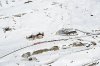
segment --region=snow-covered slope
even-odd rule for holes
[[[97,62],[100,62],[100,51],[99,53],[100,47],[100,39],[99,41],[100,35],[99,37],[100,29],[100,5],[100,1],[98,0],[0,0],[0,66],[89,66],[96,63],[97,66],[100,66],[100,64]],[[48,50],[50,51],[39,54],[35,55],[31,55],[31,57],[35,57],[39,60],[37,61],[33,61],[35,60],[30,61],[25,59],[23,59],[21,55],[27,52],[31,52],[32,53],[35,51],[42,49],[49,49],[54,46],[58,46],[59,48],[59,50],[54,51]],[[73,28],[76,32],[77,30],[78,35],[66,35],[68,36],[57,35],[56,32],[63,28]],[[25,37],[28,36],[32,34],[35,35],[39,33],[40,32],[44,32],[44,35],[42,39],[29,40]],[[75,43],[76,42],[81,42],[85,45],[83,46],[77,46],[79,47],[70,46],[70,45]],[[96,44],[95,46],[90,44],[92,43],[90,42],[95,42]],[[5,31],[5,28],[9,28],[8,31]],[[66,49],[62,48],[65,46]],[[89,36],[88,34],[89,32]]]

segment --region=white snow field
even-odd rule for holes
[[[0,0],[0,66],[100,66],[100,0]],[[62,29],[66,29],[65,34],[59,33],[59,30],[64,30]],[[41,39],[41,35],[37,35],[40,33],[45,33],[43,34]]]

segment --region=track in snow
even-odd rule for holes
[[[70,39],[74,39],[84,37],[89,37],[87,36],[81,36],[79,37],[72,38],[64,39],[59,39],[46,41],[38,42],[34,43],[31,45],[20,48],[11,52],[7,54],[2,56],[1,58],[0,56],[0,59],[5,57],[16,52],[29,47],[40,44],[52,42],[65,41],[69,40]],[[91,36],[90,34],[89,36]],[[82,49],[82,51],[83,51],[83,50]],[[79,51],[78,50],[78,52],[79,52]]]

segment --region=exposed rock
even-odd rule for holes
[[[29,57],[28,60],[31,61],[38,61],[36,57]]]
[[[7,27],[3,28],[3,30],[4,32],[13,30],[9,27]]]
[[[26,2],[23,3],[26,4],[31,2],[33,1],[28,1]]]
[[[26,37],[26,39],[30,39],[34,40],[35,39],[35,35],[29,35],[31,36]]]
[[[71,45],[76,46],[84,46],[84,43],[80,42],[75,42]]]
[[[31,56],[31,53],[29,52],[25,53],[21,56],[24,58],[27,58]]]
[[[53,51],[59,50],[59,47],[57,46],[53,46],[50,50],[50,51],[55,50]]]
[[[64,28],[62,29],[57,32],[56,33],[56,34],[65,36],[68,35],[66,36],[71,35],[79,35],[76,33],[78,32],[72,29],[66,29]]]
[[[44,33],[39,33],[35,35],[31,35],[27,37],[25,38],[27,39],[33,39],[31,40],[38,39],[42,39],[44,35]]]
[[[53,51],[59,50],[59,47],[57,46],[53,46],[52,48],[48,49],[43,49],[37,50],[32,53],[32,55],[40,54],[44,52]]]
[[[35,51],[31,54],[33,55],[38,54],[49,51],[48,49],[41,49],[36,51]]]
[[[92,45],[97,45],[95,41],[94,43],[92,40],[91,44],[92,42]]]

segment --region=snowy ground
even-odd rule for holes
[[[100,33],[100,1],[98,0],[0,0],[0,66],[100,66],[100,35],[97,33]],[[50,51],[35,55],[30,56],[32,57],[36,57],[38,61],[37,61],[31,60],[33,61],[26,60],[22,58],[22,54],[26,53],[27,52],[31,52],[42,49],[48,49],[54,46],[58,46],[59,48],[59,50],[55,51]],[[56,32],[63,28],[70,28],[77,29],[77,31],[78,35],[72,36],[65,36],[57,35]],[[31,34],[36,34],[40,32],[44,32],[44,36],[42,39],[28,40],[27,41],[26,36],[28,36]],[[69,45],[74,43],[75,42],[81,42],[89,44],[91,44],[91,40],[92,41],[96,43],[95,47],[94,45],[88,46],[90,47],[82,46],[74,47]],[[4,28],[5,28],[8,27],[12,29],[13,30],[9,31],[4,32]],[[67,46],[67,49],[65,49],[61,48],[65,45]],[[87,32],[92,34],[88,35],[85,34]],[[96,64],[92,65],[94,64],[92,63],[98,63]],[[96,30],[96,32],[93,31]]]

